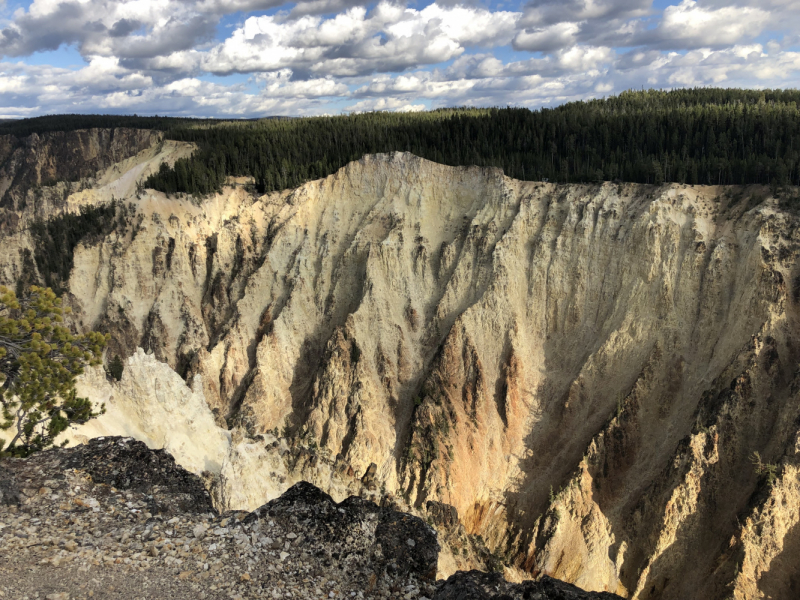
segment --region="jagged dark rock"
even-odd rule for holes
[[[95,483],[109,485],[122,490],[130,490],[144,493],[154,497],[149,511],[156,514],[201,513],[215,512],[210,495],[199,477],[178,466],[172,455],[164,450],[152,450],[143,443],[130,438],[109,437],[92,439],[88,443],[65,452],[63,467],[83,470],[90,475]]]
[[[426,504],[426,511],[435,524],[448,528],[457,526],[459,522],[457,509],[451,505],[435,501],[428,501]]]
[[[401,577],[411,574],[427,579],[435,578],[439,548],[435,531],[423,521],[417,517],[378,506],[372,502],[353,496],[338,504],[329,496],[310,483],[300,482],[288,490],[279,498],[256,510],[247,517],[247,522],[269,517],[284,516],[303,526],[307,530],[306,537],[325,544],[324,559],[360,561],[369,560],[379,570],[392,577]]]
[[[477,571],[462,571],[455,574],[442,583],[432,600],[619,600],[620,596],[606,592],[587,592],[573,585],[545,576],[536,581],[527,581],[517,584],[506,582],[499,573],[488,573]]]
[[[552,579],[510,585],[498,573],[463,572],[435,584],[439,547],[435,530],[420,518],[353,496],[339,503],[310,483],[299,482],[278,498],[252,512],[236,511],[217,514],[200,479],[176,465],[169,452],[152,449],[130,438],[108,437],[93,439],[83,446],[48,450],[24,459],[6,459],[0,464],[0,588],[1,598],[36,597],[83,597],[87,586],[114,600],[175,598],[179,600],[284,597],[323,597],[340,599],[401,597],[407,600],[502,600],[522,598],[544,600],[609,600],[618,596],[585,592]],[[454,517],[450,506],[429,506],[429,511],[446,519]]]

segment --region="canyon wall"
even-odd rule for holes
[[[641,599],[792,597],[800,588],[800,568],[792,557],[800,548],[800,404],[798,400],[798,218],[760,188],[625,185],[561,185],[511,180],[495,169],[447,167],[398,153],[365,157],[323,180],[260,198],[236,183],[207,199],[176,197],[118,186],[112,196],[121,201],[114,231],[76,247],[68,291],[76,326],[111,332],[110,353],[130,358],[121,383],[84,378],[85,394],[125,407],[93,426],[109,433],[134,421],[154,446],[171,442],[148,431],[143,414],[185,397],[203,435],[182,424],[173,445],[197,471],[206,470],[218,501],[228,508],[251,508],[279,494],[301,476],[337,495],[361,491],[422,513],[449,504],[464,530],[522,577],[545,573],[581,586]],[[192,149],[176,144],[144,151],[97,185],[67,199],[74,204],[108,202],[112,185],[132,169],[152,168]],[[27,268],[18,254],[37,242],[23,231],[3,239],[12,251],[0,258],[0,274],[9,283]],[[168,395],[151,390],[154,380],[171,382]]]
[[[120,176],[120,167],[128,171],[126,160],[157,145],[164,138],[160,132],[138,129],[116,128],[50,132],[21,138],[13,135],[0,135],[0,229],[15,229],[21,218],[51,213],[62,207],[67,197],[73,192],[94,185],[97,174],[115,165]]]

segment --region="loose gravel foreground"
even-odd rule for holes
[[[427,599],[497,599],[618,598],[609,594],[590,594],[554,580],[511,586],[498,577],[476,572],[456,574],[446,582],[434,582],[439,549],[435,531],[421,519],[353,497],[338,504],[311,484],[301,483],[253,513],[237,512],[217,514],[200,479],[175,465],[171,456],[128,438],[100,438],[77,448],[46,451],[27,459],[0,461],[0,599],[19,600],[109,600],[314,598],[319,599],[378,598]]]

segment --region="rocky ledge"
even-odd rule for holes
[[[435,531],[421,519],[353,496],[338,504],[312,484],[298,483],[279,498],[250,513],[240,511],[217,514],[201,479],[176,465],[171,455],[162,450],[152,450],[131,438],[98,438],[81,447],[46,451],[26,459],[8,459],[0,463],[0,598],[27,600],[127,599],[364,598],[389,598],[447,600],[506,600],[510,599],[579,600],[620,598],[609,593],[590,593],[549,578],[517,584],[506,583],[499,574],[461,571],[445,581],[434,582],[439,549]]]

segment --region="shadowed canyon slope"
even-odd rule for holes
[[[110,352],[132,357],[122,383],[86,380],[83,387],[142,399],[132,375],[171,367],[169,394],[194,407],[203,398],[229,432],[216,428],[212,452],[191,462],[236,478],[238,508],[253,508],[280,492],[278,484],[247,483],[265,478],[256,435],[302,443],[350,469],[357,478],[367,472],[378,490],[415,509],[435,500],[455,507],[462,524],[509,564],[533,574],[543,572],[590,590],[606,590],[637,598],[785,598],[800,593],[800,403],[798,399],[798,219],[756,189],[632,185],[558,185],[511,180],[494,169],[447,167],[401,153],[365,157],[329,177],[293,190],[257,197],[240,184],[202,201],[125,188],[112,232],[77,246],[68,290],[78,325],[112,333]],[[24,270],[23,250],[37,251],[27,231],[5,236],[2,278],[12,282]],[[125,169],[148,169],[184,150],[175,146],[130,158]],[[250,440],[249,451],[224,457],[218,447]],[[191,421],[205,433],[216,427],[206,414]],[[84,203],[111,200],[108,192],[83,195]],[[754,451],[762,458],[761,474],[753,463]]]
[[[135,129],[116,128],[112,129],[93,129],[63,132],[57,131],[22,138],[12,135],[0,135],[0,207],[22,211],[26,208],[44,211],[52,210],[53,202],[47,196],[63,198],[79,186],[71,185],[85,178],[93,178],[98,171],[107,169],[153,147],[161,141],[162,136],[159,132]],[[43,189],[51,193],[45,195]]]

